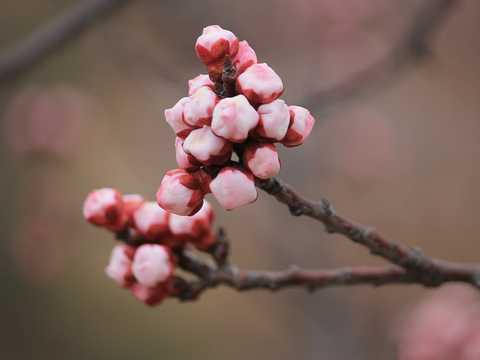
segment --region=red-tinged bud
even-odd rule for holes
[[[189,101],[189,97],[184,97],[175,104],[173,108],[165,110],[165,117],[167,122],[172,128],[178,137],[185,138],[192,130],[196,128],[196,127],[188,125],[184,120],[184,112],[185,104]]]
[[[314,125],[315,121],[308,110],[302,107],[296,106],[289,106],[290,116],[290,124],[284,140],[282,142],[283,145],[287,147],[294,147],[300,145],[307,139],[311,132]]]
[[[219,101],[213,112],[212,126],[212,130],[214,134],[230,141],[237,143],[242,143],[248,138],[249,131],[257,126],[259,121],[259,116],[257,112],[250,104],[244,95],[236,95],[238,96],[223,99]]]
[[[94,190],[88,195],[84,203],[83,210],[83,214],[86,220],[95,225],[105,227],[113,231],[120,231],[124,229],[127,221],[127,216],[122,199],[122,196],[118,190],[109,188],[101,188],[103,189]]]
[[[118,283],[121,287],[126,288],[130,287],[135,281],[131,268],[134,255],[136,249],[131,246],[123,244],[119,244],[114,247],[111,254],[109,264],[105,269],[105,273],[112,279]]]
[[[203,205],[199,212],[189,217],[172,214],[169,219],[169,227],[172,234],[181,242],[191,242],[195,244],[201,241],[203,237],[211,232],[211,229],[214,218],[214,211],[212,205],[207,201],[205,199]]]
[[[207,87],[211,89],[212,90],[214,90],[214,84],[210,79],[208,75],[204,75],[202,74],[188,81],[189,89],[189,96],[193,95],[198,90],[202,87]]]
[[[166,281],[173,275],[174,265],[171,259],[171,254],[167,247],[156,244],[144,244],[137,248],[133,258],[132,267],[132,272],[136,280],[141,284],[150,288],[154,288]]]
[[[183,169],[178,169],[167,172],[157,192],[157,202],[160,207],[171,213],[184,216],[189,216],[193,215],[201,209],[203,202],[204,196],[209,192],[208,187],[211,178],[202,170],[190,173]]]
[[[151,241],[161,241],[163,236],[168,234],[169,231],[168,226],[168,221],[169,213],[160,207],[154,202],[144,202],[133,214],[133,219],[134,227],[142,236]]]
[[[210,184],[210,189],[213,195],[226,210],[232,210],[241,206],[252,203],[257,199],[258,195],[253,176],[249,171],[230,167],[226,167],[221,170],[217,176]]]
[[[232,150],[232,143],[225,139],[214,134],[210,126],[204,126],[202,128],[192,131],[188,137],[184,140],[183,148],[185,152],[190,154],[198,161],[206,166],[215,165],[222,165],[231,158]]]
[[[183,148],[184,139],[177,137],[175,142],[176,158],[177,163],[180,169],[184,169],[190,172],[198,170],[203,164],[198,161],[191,155],[186,153]]]
[[[130,288],[131,293],[137,298],[147,305],[150,306],[154,306],[158,305],[163,302],[165,298],[167,298],[170,294],[168,288],[167,283],[163,283],[159,285],[155,288],[150,288],[139,283],[134,283]]]
[[[260,117],[259,125],[254,130],[255,134],[268,140],[274,142],[279,142],[283,140],[287,132],[290,122],[290,113],[288,107],[283,100],[278,99],[270,103],[259,106],[257,110]]]
[[[245,167],[253,173],[253,175],[261,179],[267,179],[276,175],[279,171],[281,167],[277,149],[273,143],[260,143],[254,142],[247,145],[243,157]]]
[[[128,217],[128,221],[131,227],[132,226],[133,226],[134,221],[133,220],[133,214],[142,204],[146,202],[146,200],[142,195],[136,194],[128,194],[122,196],[122,200],[124,204],[125,211]]]
[[[239,49],[237,55],[233,56],[232,62],[236,69],[238,74],[242,74],[246,69],[253,65],[258,63],[257,57],[255,52],[249,45],[247,41],[241,41],[239,44]]]
[[[237,37],[232,32],[223,29],[217,25],[205,27],[201,36],[197,39],[196,46],[196,51],[199,58],[207,67],[209,74],[214,74],[213,77],[221,76],[223,69],[223,61],[226,54],[233,58],[237,54],[239,47],[239,42]]]
[[[193,127],[200,127],[204,125],[210,125],[212,118],[213,111],[216,105],[219,100],[217,96],[213,90],[208,87],[200,87],[194,94],[190,96],[188,101],[185,103],[184,112],[184,122]]]
[[[250,103],[255,104],[266,104],[270,103],[282,95],[284,89],[282,81],[278,75],[265,63],[260,64],[255,64],[246,69],[245,72],[238,76],[236,83],[236,88],[238,92],[246,96]]]

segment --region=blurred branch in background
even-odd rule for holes
[[[357,72],[331,87],[325,89],[311,95],[303,102],[302,106],[309,108],[311,112],[324,111],[366,90],[371,90],[382,85],[410,65],[415,64],[427,57],[430,53],[430,42],[432,37],[442,21],[445,17],[461,0],[431,0],[424,7],[415,17],[411,25],[407,27],[407,31],[403,38],[397,45],[392,48],[391,52],[375,61],[362,70]]]
[[[16,43],[9,49],[3,49],[0,52],[0,84],[13,79],[28,70],[33,66],[60,48],[78,37],[91,26],[97,22],[112,14],[134,0],[92,0],[87,2],[81,2],[76,4],[42,26],[24,39]]]

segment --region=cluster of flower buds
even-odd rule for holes
[[[168,211],[180,215],[194,215],[202,206],[204,196],[211,192],[225,209],[230,210],[254,202],[258,195],[254,183],[254,178],[267,179],[276,175],[280,169],[280,162],[275,143],[280,143],[287,147],[293,147],[302,144],[309,135],[314,124],[314,119],[306,108],[288,105],[279,98],[283,93],[284,87],[281,79],[267,64],[258,62],[256,54],[246,41],[241,41],[231,32],[214,25],[204,29],[196,44],[196,51],[199,58],[207,67],[208,75],[200,75],[189,81],[189,96],[181,99],[172,108],[165,111],[165,117],[177,136],[175,142],[176,158],[179,169],[168,172],[157,193],[158,205]],[[233,152],[238,156],[238,161],[232,161]],[[210,169],[221,168],[219,172]]]
[[[107,275],[115,281],[123,288],[127,288],[139,299],[148,305],[157,305],[172,293],[174,269],[177,261],[172,249],[190,244],[205,251],[215,240],[215,236],[212,230],[212,224],[214,220],[214,212],[212,206],[206,201],[194,216],[188,217],[172,214],[159,207],[156,203],[147,201],[139,194],[122,195],[117,189],[103,188],[91,191],[84,203],[83,210],[84,217],[91,223],[97,226],[104,227],[119,234],[128,234],[128,239],[134,239],[131,243],[116,245],[112,252],[109,264],[105,270]]]

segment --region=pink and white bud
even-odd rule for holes
[[[257,189],[256,189],[253,175],[248,171],[230,167],[226,167],[221,170],[217,176],[210,184],[210,189],[213,195],[226,210],[232,210],[241,206],[252,203],[257,200],[258,194]]]
[[[226,54],[233,58],[237,54],[239,47],[239,42],[237,37],[232,32],[223,29],[217,25],[205,27],[201,36],[197,39],[196,46],[196,51],[199,58],[207,67],[209,74],[213,72],[217,74],[221,74],[223,67],[223,61]]]
[[[179,241],[186,242],[188,241],[194,243],[194,244],[211,231],[212,224],[215,216],[213,208],[209,202],[205,200],[201,209],[194,215],[189,217],[172,214],[169,219],[169,227],[171,232]]]
[[[202,206],[204,197],[208,192],[208,185],[210,181],[210,177],[202,170],[190,173],[183,169],[178,169],[167,172],[157,192],[157,202],[160,207],[171,213],[184,216],[191,216],[200,210]]]
[[[212,130],[214,134],[230,141],[237,143],[242,143],[247,139],[249,131],[257,126],[259,121],[259,116],[257,112],[250,104],[244,95],[236,95],[238,96],[223,99],[219,101],[213,112],[212,125]]]
[[[177,163],[180,169],[184,169],[190,172],[198,170],[202,165],[202,164],[194,158],[191,154],[187,154],[183,149],[184,139],[177,137],[175,142],[176,158]]]
[[[122,196],[118,190],[110,188],[103,188],[90,192],[85,201],[83,207],[83,214],[86,220],[95,225],[105,227],[113,231],[120,231],[124,229],[127,221],[127,215],[125,211],[124,204],[122,200]]]
[[[173,275],[174,265],[171,259],[171,254],[167,247],[156,244],[144,244],[137,248],[133,258],[132,267],[132,272],[136,280],[141,284],[150,288],[155,288],[161,283],[166,281]]]
[[[296,106],[289,106],[290,116],[290,124],[284,140],[282,142],[284,146],[289,147],[294,147],[300,145],[307,139],[311,132],[314,125],[315,121],[308,110],[302,107]]]
[[[208,87],[212,90],[214,90],[214,84],[210,79],[208,75],[204,75],[202,74],[188,81],[189,89],[189,96],[193,95],[194,93],[202,87]]]
[[[206,166],[215,165],[222,165],[231,158],[232,150],[232,143],[225,139],[214,134],[210,126],[204,126],[202,128],[192,131],[183,143],[183,148],[186,153],[190,154],[198,161]]]
[[[236,87],[238,92],[246,96],[247,99],[253,104],[266,104],[271,102],[278,98],[283,93],[284,87],[281,79],[265,62],[260,64],[255,64],[251,66],[238,76],[236,83]]]
[[[245,70],[254,64],[258,63],[257,57],[255,52],[249,45],[247,41],[241,41],[239,44],[239,49],[237,55],[233,56],[232,62],[236,69],[238,74],[242,74]]]
[[[147,287],[139,283],[134,283],[130,288],[131,293],[137,298],[147,305],[152,306],[158,305],[163,302],[164,299],[170,295],[167,284],[163,283],[154,288]]]
[[[124,204],[125,211],[128,217],[128,222],[129,220],[130,225],[133,225],[133,214],[142,204],[146,202],[146,200],[142,195],[136,194],[128,194],[122,196],[122,200]]]
[[[128,245],[123,244],[119,244],[114,247],[110,256],[109,265],[105,269],[106,275],[118,283],[121,287],[126,288],[132,285],[135,281],[131,268],[134,255],[136,248]]]
[[[255,142],[249,144],[246,148],[243,157],[244,166],[253,173],[253,175],[261,179],[267,179],[276,175],[280,170],[281,164],[278,156],[278,152],[274,144],[270,143],[259,143]]]
[[[185,104],[189,101],[189,97],[184,97],[175,104],[173,108],[165,110],[165,117],[167,122],[172,128],[178,137],[185,138],[195,127],[187,124],[184,120],[184,112]]]
[[[184,112],[184,120],[186,124],[195,127],[200,127],[204,125],[210,125],[212,118],[213,111],[216,105],[219,100],[217,96],[213,90],[208,87],[200,87],[194,94],[190,96],[188,101],[185,103]]]
[[[283,140],[287,132],[290,122],[290,113],[288,107],[284,101],[280,99],[277,99],[270,103],[259,106],[257,110],[260,117],[259,123],[257,127],[254,131],[257,135],[270,141],[277,142]]]
[[[169,230],[168,225],[168,221],[169,213],[163,209],[159,207],[157,203],[153,202],[144,202],[133,214],[133,221],[135,229],[144,237],[148,240],[153,241],[161,241],[162,237],[168,234]]]

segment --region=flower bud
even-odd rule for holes
[[[245,170],[238,169],[231,167],[226,167],[221,170],[217,176],[210,184],[210,189],[213,195],[226,210],[232,210],[241,206],[252,203],[257,200],[258,194],[255,186],[253,174]]]
[[[186,153],[190,154],[198,161],[206,166],[215,165],[222,165],[231,158],[232,148],[232,143],[225,139],[214,134],[210,126],[204,126],[202,128],[192,131],[184,141],[183,148]]]
[[[199,58],[207,67],[209,73],[221,74],[223,69],[223,61],[226,54],[233,58],[237,54],[239,47],[239,42],[237,37],[232,32],[223,29],[217,25],[205,27],[201,36],[197,39],[196,46],[196,51]]]
[[[189,101],[189,97],[184,97],[175,104],[173,108],[165,110],[165,117],[167,122],[172,128],[178,137],[185,138],[195,127],[187,124],[184,120],[184,112],[185,104]]]
[[[207,87],[200,87],[194,94],[190,96],[188,101],[185,103],[184,112],[184,122],[188,125],[194,127],[200,127],[204,125],[210,125],[214,108],[219,99],[213,90]]]
[[[169,227],[171,232],[179,241],[184,242],[200,243],[203,245],[207,245],[202,243],[203,238],[211,232],[211,228],[214,218],[214,213],[213,208],[209,202],[205,200],[202,207],[199,212],[189,217],[172,214],[169,219]]]
[[[244,95],[237,95],[237,96],[220,100],[214,110],[212,122],[212,130],[214,134],[230,141],[237,143],[242,143],[247,139],[249,131],[257,126],[259,120],[259,116],[257,112],[250,104]]]
[[[133,258],[132,267],[132,272],[136,280],[141,284],[150,288],[154,288],[172,276],[174,269],[174,265],[171,259],[171,254],[167,247],[156,244],[144,244],[137,248]]]
[[[238,92],[246,96],[250,103],[255,104],[266,104],[271,102],[276,99],[282,94],[284,89],[283,84],[279,76],[265,63],[255,64],[251,66],[238,76],[236,83],[236,87]]]
[[[157,192],[157,201],[158,205],[168,212],[184,216],[193,215],[201,209],[203,202],[204,195],[208,192],[208,186],[210,178],[202,169],[192,173],[188,173],[185,169],[177,169],[168,172],[165,176]]]
[[[288,107],[283,100],[277,99],[270,103],[259,106],[257,110],[260,117],[259,123],[257,127],[254,131],[257,135],[274,142],[278,142],[284,139],[290,123],[290,113]]]
[[[112,279],[118,283],[121,287],[126,288],[132,285],[136,281],[132,273],[131,268],[132,262],[134,255],[136,249],[131,246],[123,244],[119,244],[114,247],[111,254],[109,264],[105,269],[105,273]]]
[[[131,293],[140,300],[144,303],[149,306],[154,306],[162,303],[164,299],[170,295],[169,293],[167,284],[163,283],[154,288],[150,288],[139,283],[134,283],[130,288]]]
[[[128,221],[131,226],[133,226],[134,221],[133,220],[133,214],[142,204],[146,202],[146,199],[142,196],[138,194],[128,194],[122,196],[122,200],[124,204],[125,211],[128,217]]]
[[[237,54],[233,57],[232,62],[236,69],[238,74],[242,74],[246,69],[254,64],[258,63],[257,57],[255,52],[249,45],[247,41],[241,41],[239,44],[239,49]]]
[[[101,188],[103,189],[94,190],[88,195],[84,203],[83,210],[83,214],[86,220],[95,225],[105,227],[113,231],[121,231],[125,226],[127,220],[127,216],[122,199],[122,196],[118,190],[110,188]]]
[[[177,137],[175,142],[176,158],[177,163],[180,169],[184,169],[188,171],[195,171],[199,169],[202,164],[194,158],[191,154],[187,154],[183,149],[184,139]]]
[[[253,173],[253,175],[261,179],[267,179],[276,175],[279,171],[281,167],[277,149],[274,144],[268,143],[252,142],[246,148],[243,157],[245,167]]]
[[[310,114],[308,110],[302,107],[296,106],[289,106],[290,116],[290,124],[284,140],[282,142],[284,146],[289,147],[294,147],[300,145],[307,139],[310,134],[315,122],[314,118]]]
[[[139,233],[148,240],[153,241],[161,241],[162,237],[168,234],[169,230],[168,225],[168,221],[169,213],[160,207],[154,202],[145,202],[133,213],[134,227]]]
[[[188,81],[189,89],[189,96],[193,95],[194,93],[202,87],[208,87],[212,90],[214,90],[214,85],[212,81],[210,79],[208,75],[204,75],[202,74]]]

